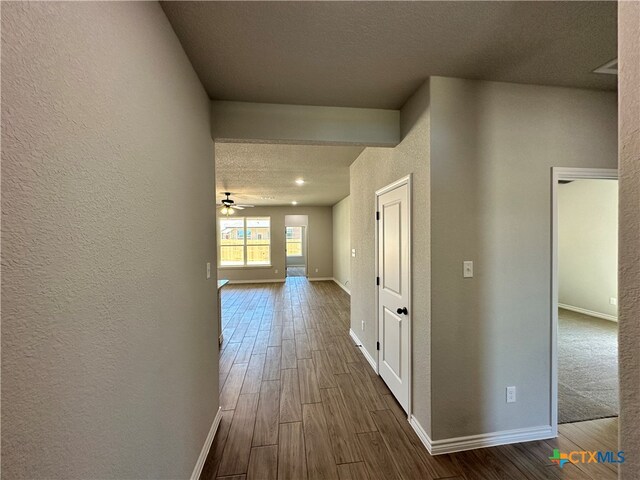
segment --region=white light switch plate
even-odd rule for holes
[[[352,249],[351,251],[351,255],[352,257],[356,257],[356,249]]]
[[[506,389],[506,402],[508,403],[512,403],[516,402],[516,387],[514,386],[508,386]]]
[[[473,278],[473,261],[464,261],[463,264],[463,278]]]
[[[206,267],[206,278],[209,279],[211,278],[211,263],[209,262],[207,262]]]

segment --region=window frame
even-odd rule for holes
[[[229,216],[222,216],[218,217],[217,226],[218,262],[218,268],[225,269],[265,268],[272,268],[271,257],[272,246],[271,241],[272,228],[271,217],[265,215],[259,216],[232,216],[235,220],[243,219],[242,229],[243,265],[226,265],[222,264],[222,250],[221,235],[222,229],[221,224],[223,220],[229,219]],[[261,238],[259,240],[264,241],[264,243],[248,246],[268,246],[268,263],[262,264],[247,264],[248,260],[247,241],[248,237],[247,232],[247,219],[268,219],[269,224],[268,228],[269,232],[269,237],[267,241]]]

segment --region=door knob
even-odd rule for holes
[[[402,307],[397,309],[397,313],[400,314],[408,315],[408,311],[406,307]]]

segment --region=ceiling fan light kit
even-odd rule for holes
[[[245,208],[251,208],[255,206],[251,205],[236,205],[234,200],[230,199],[231,192],[223,192],[226,198],[221,201],[222,206],[219,212],[224,215],[231,215],[235,213],[235,210],[242,210]]]

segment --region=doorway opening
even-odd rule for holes
[[[592,420],[618,416],[618,381],[617,276],[618,227],[617,202],[618,192],[617,171],[605,169],[554,168],[552,190],[553,221],[552,250],[552,419],[553,425]]]
[[[288,225],[290,223],[286,223],[285,232],[286,277],[307,277],[307,264],[308,252],[307,243],[307,226],[300,224]],[[289,216],[285,217],[285,222],[301,223],[288,217],[308,217],[306,216]],[[306,220],[302,219],[306,224]]]

